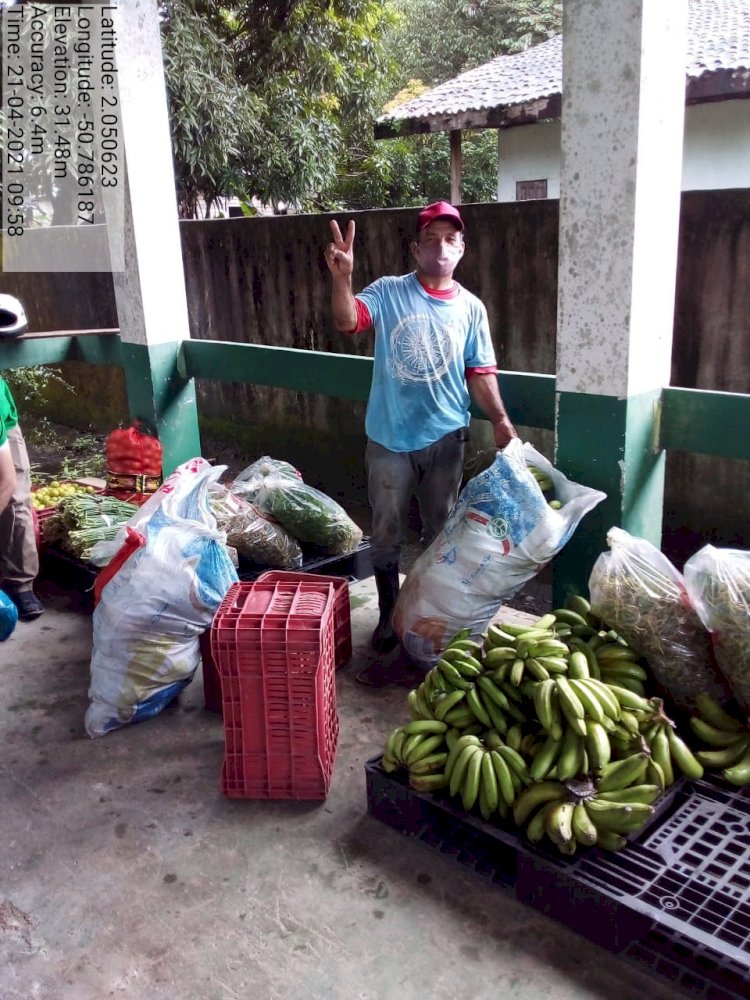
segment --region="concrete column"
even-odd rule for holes
[[[164,473],[169,474],[176,465],[200,453],[194,381],[180,377],[177,365],[180,343],[190,336],[180,239],[157,4],[156,0],[128,0],[116,8],[117,60],[121,120],[127,169],[127,182],[121,233],[112,232],[113,262],[117,238],[122,239],[122,270],[113,274],[131,417],[140,417],[156,430],[164,449]]]
[[[664,456],[651,449],[661,387],[669,386],[679,214],[686,71],[687,0],[565,0],[564,15],[562,140],[557,358],[556,462],[568,476],[605,491],[609,499],[588,515],[554,566],[557,598],[565,587],[585,591],[593,560],[606,546],[606,531],[614,524],[661,544]]]

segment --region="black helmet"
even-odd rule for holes
[[[25,312],[19,300],[12,295],[0,293],[0,336],[17,336],[24,333],[27,327],[27,320]]]

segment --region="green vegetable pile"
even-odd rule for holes
[[[343,555],[356,549],[362,538],[362,531],[339,504],[327,495],[297,479],[280,475],[269,475],[255,500],[258,507],[281,524],[289,533],[302,542],[314,545],[333,555]]]
[[[88,561],[93,547],[97,542],[113,539],[122,523],[128,520],[138,510],[137,506],[109,496],[82,493],[63,497],[56,510],[42,525],[44,542],[59,543],[60,547],[80,560]]]
[[[220,529],[226,532],[228,545],[236,549],[241,556],[259,565],[289,570],[302,567],[302,551],[297,541],[285,529],[240,496],[219,484],[213,484],[209,491],[210,506]]]

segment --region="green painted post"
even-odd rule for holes
[[[182,378],[178,370],[179,343],[146,346],[134,344],[122,344],[122,351],[129,410],[132,418],[144,421],[157,435],[162,445],[164,473],[169,474],[177,466],[202,453],[198,427],[195,384],[194,380]]]
[[[624,6],[613,1],[592,5],[589,0],[568,0],[564,9],[563,93],[556,403],[556,465],[571,478],[607,493],[607,500],[586,516],[553,566],[554,604],[560,604],[568,592],[588,593],[588,579],[597,556],[606,548],[606,532],[614,525],[661,545],[665,458],[657,448],[660,395],[670,376],[684,113],[687,4],[664,4],[659,0],[633,0]]]
[[[664,485],[665,452],[653,448],[654,416],[660,395],[659,390],[621,401],[612,396],[559,392],[557,403],[557,465],[570,478],[606,493],[608,497],[583,519],[572,539],[555,560],[554,571],[555,603],[560,605],[568,592],[587,593],[590,571],[599,553],[606,548],[606,534],[610,527],[617,525],[660,546],[661,540]]]

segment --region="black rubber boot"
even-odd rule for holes
[[[374,650],[380,652],[387,652],[393,649],[399,643],[392,627],[391,618],[400,587],[398,564],[390,564],[382,568],[375,568],[374,573],[377,590],[380,613],[380,617],[371,639],[371,645]]]

